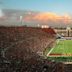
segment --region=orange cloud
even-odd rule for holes
[[[29,14],[31,15],[27,15],[24,19],[26,21],[34,21],[32,20],[36,21],[34,20],[38,21],[45,22],[51,21],[56,22],[60,22],[61,21],[65,23],[66,22],[70,22],[71,21],[71,17],[67,14],[66,14],[63,16],[58,15],[54,13],[49,12],[47,13],[39,13],[32,16],[30,12]]]
[[[50,12],[46,13],[41,13],[35,16],[34,19],[42,21],[45,21],[50,20],[55,21],[58,17],[56,14],[52,13],[48,13]]]
[[[31,18],[28,16],[24,18],[24,21],[28,22],[28,20],[29,22]]]
[[[66,24],[70,23],[72,18],[67,14],[66,13],[63,17],[62,15],[62,19],[65,24]]]

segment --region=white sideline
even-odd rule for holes
[[[53,51],[54,47],[48,52],[47,56],[49,56],[49,54]],[[57,40],[57,45],[60,41],[61,40]]]
[[[48,52],[47,56],[49,56],[49,55],[53,50],[55,48],[53,48]]]

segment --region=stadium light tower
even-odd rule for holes
[[[0,10],[0,17],[4,16],[3,15],[3,13],[1,9]]]
[[[21,15],[20,18],[21,26],[22,24],[23,20],[22,22],[23,17]]]
[[[69,26],[66,28],[68,37],[70,36],[70,32],[71,28]]]

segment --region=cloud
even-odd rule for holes
[[[72,19],[68,14],[66,14],[62,17],[65,24],[70,23]]]
[[[24,16],[24,21],[28,22],[31,21],[31,17],[30,16],[26,16],[25,18]]]
[[[51,20],[55,21],[53,20],[57,19],[58,16],[56,14],[52,13],[41,13],[37,15],[34,17],[34,19],[44,21]]]
[[[31,15],[28,15],[25,17],[24,18],[25,21],[34,21],[47,22],[48,23],[49,22],[53,22],[57,23],[61,22],[66,23],[64,24],[70,23],[72,18],[67,14],[66,14],[62,16],[56,14],[54,13],[48,12],[46,13],[40,13],[33,15],[29,14]]]

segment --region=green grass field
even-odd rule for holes
[[[57,44],[53,47],[55,48],[53,48],[49,51],[48,58],[53,59],[63,60],[61,59],[72,61],[72,40],[57,40]]]
[[[58,42],[60,43],[56,44],[56,45],[52,52],[51,53],[55,54],[53,53],[58,54],[72,54],[72,40],[59,40]]]

